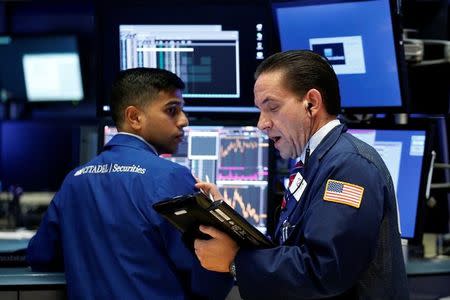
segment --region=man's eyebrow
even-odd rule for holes
[[[261,103],[261,105],[267,105],[269,103],[274,101],[275,100],[269,97],[265,98]]]
[[[270,101],[270,99],[269,98],[265,98],[261,103],[262,104],[264,104]]]
[[[258,105],[255,104],[255,107],[259,109],[260,109],[260,107],[267,105],[267,102],[268,104],[271,100],[270,98],[266,98]]]
[[[171,106],[173,105],[184,106],[184,101],[176,99],[172,99],[174,100],[171,100],[164,105],[167,106]]]

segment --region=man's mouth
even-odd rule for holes
[[[271,137],[271,138],[275,145],[281,138],[280,136],[273,136],[275,137]]]
[[[182,142],[184,139],[184,134],[180,134],[182,135],[178,135],[174,138],[180,142]]]

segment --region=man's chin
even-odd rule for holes
[[[160,154],[172,155],[176,153],[178,149],[178,147],[171,148],[167,147],[158,147],[156,148],[158,153],[158,154],[162,155]]]
[[[168,149],[164,152],[167,154],[172,155],[176,153],[177,153],[177,149],[173,150],[174,149]]]
[[[280,151],[279,152],[279,153],[282,159],[289,159],[291,157],[288,153]]]
[[[167,151],[168,154],[172,154],[172,155],[178,152],[178,146],[179,145],[175,146],[169,149],[167,149],[168,153]]]

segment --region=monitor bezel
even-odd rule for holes
[[[108,5],[108,10],[101,6],[96,8],[96,27],[99,34],[98,44],[99,54],[98,66],[99,74],[97,97],[97,116],[106,117],[111,115],[110,111],[106,109],[109,103],[109,90],[114,77],[119,71],[119,58],[112,62],[101,54],[107,51],[111,52],[111,47],[116,45],[114,41],[117,41],[117,48],[119,47],[119,25],[181,25],[191,23],[191,25],[210,25],[213,14],[204,20],[186,22],[187,18],[183,20],[167,20],[164,24],[158,20],[152,21],[151,17],[142,18],[142,16],[137,16],[130,20],[129,13],[120,17],[114,12],[125,5],[131,10],[147,7],[160,10],[167,10],[167,1],[157,0],[145,5],[142,1],[133,0],[125,4],[120,1],[115,1]],[[185,110],[192,115],[202,118],[209,114],[221,115],[226,114],[233,114],[235,118],[245,120],[249,114],[254,114],[258,112],[253,101],[253,85],[254,81],[253,74],[257,65],[262,62],[255,59],[255,69],[245,72],[247,80],[243,78],[241,69],[240,82],[241,93],[239,98],[185,98],[186,103]],[[222,0],[212,1],[194,0],[190,5],[213,8],[217,11],[223,5],[247,8],[256,7],[266,13],[260,19],[264,19],[265,25],[264,34],[269,38],[265,38],[265,58],[274,53],[272,34],[273,36],[273,22],[269,2],[265,0]],[[113,49],[117,54],[108,54],[108,57],[114,57],[118,55],[119,49]],[[243,51],[241,36],[239,51]],[[220,24],[221,16],[215,24]],[[199,103],[207,100],[208,104]],[[253,64],[246,61],[246,65]],[[236,23],[236,27],[242,26]],[[242,68],[242,57],[240,64]],[[227,28],[223,30],[231,30]]]
[[[34,107],[61,106],[64,106],[68,104],[78,104],[84,102],[86,103],[88,90],[87,83],[85,78],[87,65],[86,65],[80,44],[80,38],[79,34],[71,32],[49,33],[11,33],[8,32],[0,34],[0,38],[23,39],[38,39],[43,38],[48,39],[69,38],[74,39],[75,45],[74,51],[78,57],[79,63],[82,94],[82,98],[78,100],[48,100],[44,99],[34,100],[29,100],[27,94],[26,89],[24,69],[22,63],[17,67],[21,70],[23,82],[21,84],[23,87],[24,97],[13,97],[8,99],[9,102],[22,103],[27,106]],[[61,53],[59,52],[48,52],[51,53]]]
[[[341,111],[343,114],[374,113],[396,113],[409,112],[410,108],[410,99],[408,81],[407,64],[405,60],[402,36],[402,28],[400,12],[400,8],[397,7],[397,0],[385,0],[389,2],[392,29],[394,40],[394,46],[397,65],[401,104],[397,106],[363,106],[359,107],[355,106],[349,107],[342,106],[342,100],[341,103]],[[275,41],[277,41],[276,48],[279,52],[282,49],[281,44],[280,33],[277,20],[276,9],[279,7],[292,6],[304,6],[321,5],[331,3],[340,3],[364,1],[362,0],[358,0],[354,1],[346,0],[341,1],[337,0],[322,0],[318,2],[313,0],[308,0],[304,1],[300,0],[272,0],[272,11]]]

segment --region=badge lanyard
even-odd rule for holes
[[[289,214],[283,222],[281,228],[281,243],[283,243],[287,240],[289,233],[290,229],[292,229],[297,225],[291,225],[288,220],[292,214],[297,208],[297,207],[300,202],[300,198],[299,200],[295,199],[295,194],[300,188],[305,180],[305,179],[302,175],[302,178],[300,182],[292,194],[289,189],[288,187],[285,192],[288,196],[288,197],[292,196],[293,199],[288,200],[291,201],[295,200],[296,202]]]

